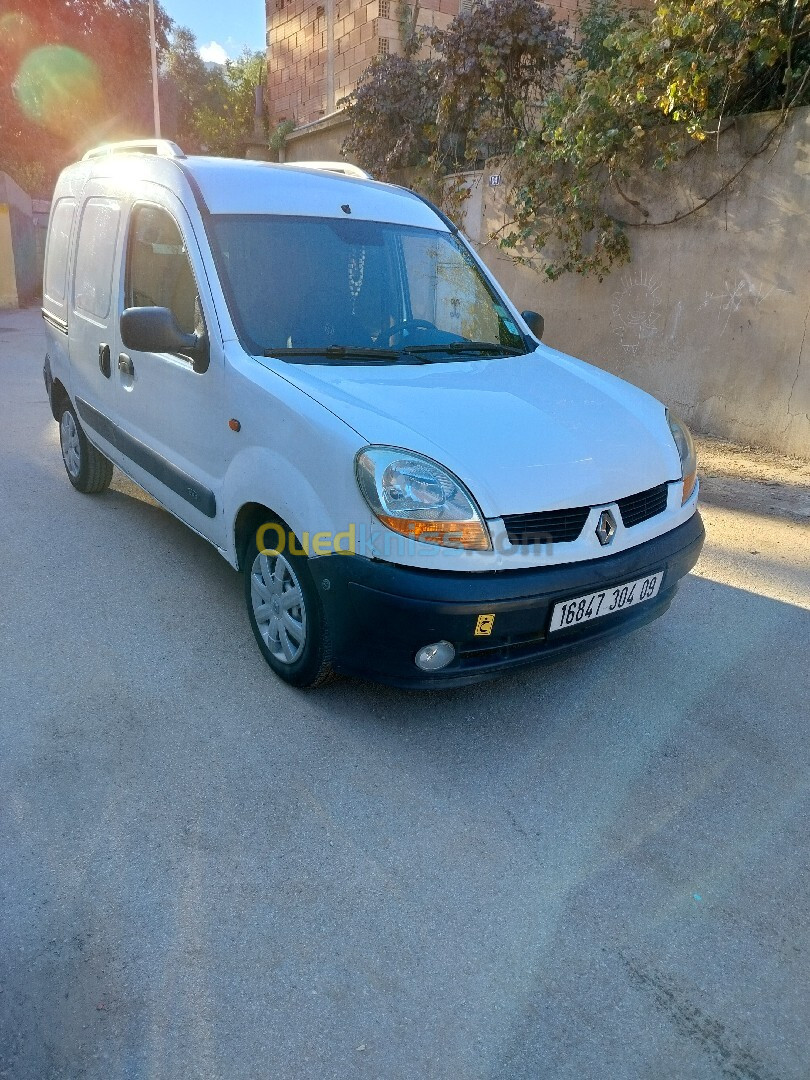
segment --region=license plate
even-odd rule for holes
[[[572,627],[593,619],[618,612],[651,599],[657,595],[663,578],[663,570],[643,578],[604,590],[578,597],[556,604],[553,609],[549,633]]]

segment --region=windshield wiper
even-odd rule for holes
[[[413,345],[403,347],[404,352],[416,354],[423,353],[438,353],[486,355],[500,356],[507,355],[525,355],[527,350],[513,346],[506,346],[488,342],[476,341],[456,341],[443,344]]]
[[[396,360],[400,358],[400,351],[392,349],[356,347],[340,345],[330,345],[318,348],[308,348],[284,347],[264,350],[263,355],[270,357],[283,357],[288,356],[363,359]]]

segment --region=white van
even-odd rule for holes
[[[315,686],[333,669],[400,686],[435,687],[470,682],[637,628],[665,611],[703,546],[694,448],[687,428],[649,395],[613,376],[541,344],[541,316],[516,310],[455,226],[433,206],[409,190],[321,168],[185,156],[173,143],[153,141],[101,147],[61,173],[53,200],[45,266],[43,312],[48,332],[45,378],[70,483],[82,493],[104,492],[115,465],[215,547],[243,575],[248,614],[260,650],[277,675],[296,686]]]

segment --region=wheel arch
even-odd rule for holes
[[[234,549],[236,560],[236,568],[240,571],[244,569],[245,561],[245,554],[251,537],[261,525],[269,520],[276,521],[285,528],[289,530],[289,525],[279,514],[261,502],[247,502],[240,507],[235,518],[233,529]]]
[[[71,404],[70,397],[64,385],[58,378],[54,378],[51,384],[49,396],[51,411],[55,420],[59,421],[64,404]]]

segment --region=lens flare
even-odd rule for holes
[[[13,86],[13,91],[19,107],[30,120],[66,138],[74,138],[90,128],[98,119],[102,103],[101,82],[97,66],[81,52],[64,45],[46,45],[35,49],[26,56],[19,67]]]

